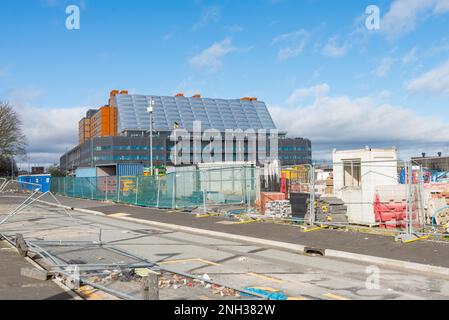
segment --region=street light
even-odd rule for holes
[[[14,180],[14,158],[12,155],[11,160],[11,180]]]
[[[149,113],[150,119],[150,171],[151,177],[153,174],[153,136],[152,119],[152,115],[154,107],[154,102],[153,98],[150,98],[149,105],[147,108],[147,112]]]

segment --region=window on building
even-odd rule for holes
[[[361,183],[361,160],[359,159],[355,159],[351,160],[344,160],[343,162],[344,174],[344,186],[347,187],[360,187]]]

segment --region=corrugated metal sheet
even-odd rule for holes
[[[29,182],[35,184],[41,185],[42,187],[40,191],[44,193],[50,191],[51,179],[51,175],[27,175],[25,176],[19,176],[18,179],[19,182]],[[27,190],[32,190],[36,187],[35,186],[24,184],[21,187]]]
[[[75,173],[77,178],[87,178],[96,177],[96,168],[78,168],[77,170],[76,168],[76,173]]]
[[[143,175],[144,167],[142,164],[117,164],[117,176],[138,176]]]

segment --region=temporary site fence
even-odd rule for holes
[[[50,192],[52,191],[41,192],[42,185],[37,184],[33,183],[14,180],[8,180],[4,182],[0,189],[0,197],[6,198],[20,198],[20,204],[7,214],[4,218],[0,219],[0,225],[4,224],[7,221],[35,203],[42,202],[42,199],[48,198],[60,207],[61,207],[65,214],[70,217],[71,215],[62,205],[58,199]]]
[[[351,159],[334,162],[331,169],[321,170],[312,165],[294,166],[281,168],[277,177],[268,179],[264,177],[261,183],[262,191],[271,192],[285,192],[286,198],[291,202],[293,216],[292,221],[302,221],[309,226],[332,226],[336,227],[359,226],[377,227],[396,234],[398,240],[411,241],[427,236],[434,236],[438,238],[448,236],[449,226],[449,183],[432,183],[428,177],[429,173],[421,166],[411,162],[406,162],[393,159]]]
[[[51,191],[56,194],[77,198],[107,201],[150,207],[167,208],[191,208],[212,205],[241,204],[251,204],[256,199],[259,189],[258,178],[258,168],[251,166],[244,166],[215,169],[188,169],[169,173],[163,176],[139,176],[125,177],[121,176],[84,178],[68,177],[52,178]]]
[[[379,227],[398,234],[397,240],[411,241],[419,238],[424,235],[435,234],[435,229],[431,228],[429,213],[429,204],[432,198],[430,193],[425,192],[424,172],[422,167],[409,162],[394,160],[370,160],[351,159],[333,163],[331,192],[323,192],[323,188],[317,195],[315,224],[344,226],[351,225],[357,225]],[[317,192],[316,187],[313,192]]]
[[[6,183],[7,183],[8,179],[6,178],[0,178],[0,191],[1,191]]]

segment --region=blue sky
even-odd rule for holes
[[[2,0],[0,14],[0,27],[3,31],[0,55],[0,99],[12,102],[22,114],[29,139],[29,153],[33,163],[57,162],[60,153],[76,144],[77,118],[88,108],[105,104],[110,89],[128,89],[133,93],[171,95],[181,91],[187,94],[199,93],[208,97],[239,98],[245,96],[255,96],[267,103],[279,128],[295,136],[304,136],[313,139],[316,158],[327,158],[334,147],[399,146],[403,157],[424,152],[448,151],[449,128],[448,121],[449,73],[449,0],[394,1],[268,0],[187,1],[37,0]],[[76,4],[81,8],[81,29],[68,31],[65,27],[66,6]],[[379,6],[381,19],[380,30],[369,31],[365,25],[366,15],[365,10],[368,5]]]

